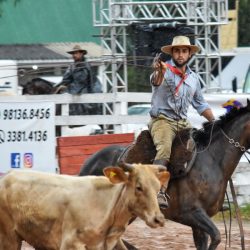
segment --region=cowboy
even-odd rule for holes
[[[199,51],[199,47],[195,45],[191,45],[188,37],[184,36],[178,36],[174,37],[171,45],[162,46],[161,51],[171,56],[171,60],[167,62],[155,61],[153,65],[154,71],[151,77],[151,82],[153,90],[150,111],[151,119],[149,123],[149,130],[150,132],[157,151],[154,164],[160,164],[168,167],[171,151],[172,142],[178,132],[182,129],[191,127],[190,123],[187,120],[187,112],[190,104],[196,109],[198,113],[206,118],[210,122],[214,120],[214,116],[207,102],[205,101],[201,91],[201,87],[198,76],[197,74],[193,72],[187,64],[193,55]],[[167,208],[167,200],[166,187],[163,185],[160,192],[158,194],[158,201],[161,208]]]
[[[78,45],[75,45],[72,50],[68,51],[67,53],[72,55],[72,57],[74,61],[74,63],[69,66],[63,76],[62,84],[67,86],[67,92],[71,94],[93,93],[92,87],[93,89],[92,82],[93,82],[92,77],[92,73],[91,69],[90,64],[86,61],[85,56],[87,53],[87,51],[83,49]]]

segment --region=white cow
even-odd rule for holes
[[[126,247],[119,241],[129,221],[134,216],[140,217],[151,227],[163,226],[164,218],[158,206],[156,195],[160,188],[161,184],[169,180],[169,173],[165,171],[158,171],[165,168],[161,166],[134,164],[133,165],[125,164],[125,169],[110,167],[104,169],[105,176],[93,176],[79,177],[44,173],[27,170],[14,170],[0,178],[0,250],[21,250],[21,241],[24,240],[37,249],[58,250],[78,250],[82,249],[95,250],[112,250],[117,242],[120,247]]]

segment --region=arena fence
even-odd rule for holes
[[[65,137],[57,137],[57,150],[58,156],[59,170],[60,174],[78,175],[81,167],[84,163],[87,158],[99,150],[105,147],[112,145],[123,145],[125,146],[131,144],[134,140],[134,133],[125,133],[123,134],[115,134],[93,135],[87,136]]]

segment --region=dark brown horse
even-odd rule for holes
[[[65,92],[65,87],[63,86],[58,87],[53,83],[49,81],[45,80],[41,78],[35,78],[30,81],[26,83],[23,87],[23,94],[26,95],[38,95],[55,94],[59,94]]]
[[[58,94],[62,94],[67,92],[67,86],[66,86],[62,84],[57,86],[53,83],[49,81],[45,80],[41,78],[35,78],[23,85],[23,94],[26,95],[41,95]],[[72,115],[85,115],[102,114],[102,105],[98,103],[96,104],[91,104],[85,103],[87,104],[70,104],[69,107],[69,114]],[[97,77],[94,77],[94,80],[92,88],[92,93],[98,93],[102,92],[101,88],[101,84]],[[61,113],[59,104],[58,106],[57,104],[56,110],[56,114],[60,114]]]
[[[229,179],[232,175],[242,155],[250,146],[250,101],[247,99],[247,106],[238,110],[234,109],[213,123],[205,123],[202,130],[197,131],[194,135],[197,146],[197,156],[191,170],[185,177],[172,180],[169,185],[168,193],[171,197],[169,201],[169,208],[162,211],[166,218],[191,227],[193,232],[193,237],[196,248],[202,250],[208,249],[211,250],[216,249],[221,240],[220,232],[210,218],[216,214],[222,206],[227,185]],[[118,148],[112,148],[113,152],[108,152],[108,148],[104,149],[106,158],[96,157],[102,154],[102,150],[88,160],[81,173],[82,174],[87,174],[84,170],[84,168],[94,174],[114,160],[119,158],[112,154],[115,149],[118,153],[121,149],[118,145]],[[88,164],[92,164],[96,169],[91,168]],[[210,236],[210,242],[208,246],[208,236]],[[124,159],[129,162],[129,158]],[[145,160],[141,158],[141,163]],[[110,159],[108,155],[112,156]]]

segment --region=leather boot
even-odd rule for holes
[[[161,209],[165,209],[168,208],[168,199],[170,198],[168,194],[166,193],[168,185],[168,183],[164,183],[161,188],[157,195],[157,198],[159,206]],[[169,162],[167,160],[163,159],[157,159],[159,160],[154,160],[153,164],[157,165],[161,165],[166,166],[166,171],[169,164]]]

